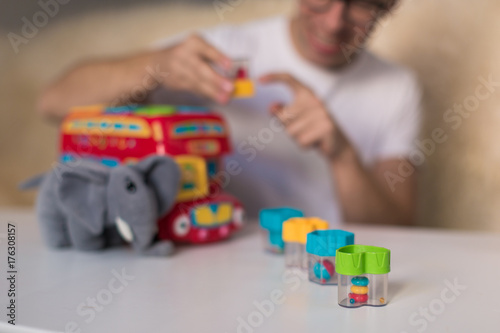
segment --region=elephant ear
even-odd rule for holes
[[[60,172],[53,179],[60,183],[56,185],[58,196],[63,208],[67,214],[75,218],[88,230],[93,234],[97,235],[103,233],[107,209],[106,194],[106,190],[109,177],[109,168],[101,165],[95,162],[82,161],[78,165],[61,167],[53,172]]]
[[[138,163],[130,166],[132,168],[144,175],[146,184],[154,191],[157,201],[158,212],[159,216],[165,215],[173,205],[177,196],[180,182],[180,170],[176,162],[171,158],[167,156],[154,155],[144,159]]]

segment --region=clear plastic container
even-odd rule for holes
[[[364,274],[355,276],[351,275],[340,275],[340,281],[338,287],[338,299],[339,305],[346,307],[359,307],[364,305],[377,306],[382,306],[387,304],[388,280],[388,274]]]
[[[261,235],[263,242],[264,248],[267,252],[281,254],[284,252],[284,242],[282,238],[282,233],[283,223],[287,220],[294,217],[302,217],[303,213],[299,210],[288,207],[280,207],[278,208],[264,209],[259,212],[259,220],[261,228]]]
[[[270,253],[279,254],[283,254],[284,250],[284,243],[281,237],[281,233],[278,233],[270,231],[269,229],[261,228],[260,231],[263,246],[265,251]]]
[[[309,280],[316,283],[320,284],[325,285],[337,284],[337,275],[335,271],[335,256],[328,257],[320,256],[312,254],[308,254],[309,262],[308,266],[309,272]]]
[[[305,245],[298,242],[285,242],[285,266],[291,268],[295,267],[296,268],[307,269],[307,255],[305,249]]]
[[[335,268],[335,257],[337,249],[347,245],[351,245],[354,244],[354,235],[353,233],[341,230],[320,230],[309,233],[307,236],[306,250],[308,254],[308,263],[309,280],[322,285],[338,284],[338,280]]]
[[[307,270],[308,264],[308,258],[306,250],[307,234],[316,230],[324,230],[328,228],[328,223],[325,221],[315,217],[306,218],[302,217],[295,218],[291,218],[284,222],[283,227],[283,240],[285,243],[285,263],[286,267],[296,267]]]
[[[350,245],[338,249],[336,255],[336,270],[339,276],[338,295],[338,301],[339,305],[350,308],[363,306],[367,305],[372,306],[385,306],[388,302],[388,274],[390,271],[390,250],[381,247],[358,245]]]

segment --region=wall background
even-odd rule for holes
[[[500,22],[497,18],[500,2],[493,0],[477,0],[472,3],[466,0],[403,0],[402,4],[393,15],[382,22],[368,46],[377,53],[412,68],[417,74],[424,90],[424,124],[420,140],[430,139],[435,129],[442,129],[448,140],[435,146],[420,167],[419,198],[419,225],[500,231],[500,173],[496,171],[500,163],[500,130],[500,85],[488,98],[479,101],[475,96],[480,77],[500,82],[500,47],[495,38],[500,32]],[[59,12],[15,53],[7,38],[9,32],[20,34],[22,16],[31,18],[41,9],[34,3],[21,9],[12,7],[0,15],[0,163],[0,206],[33,205],[34,193],[23,193],[16,190],[17,183],[32,175],[47,170],[56,159],[57,131],[56,127],[41,120],[34,112],[34,104],[41,87],[77,61],[88,57],[111,56],[138,51],[159,38],[188,29],[194,29],[222,23],[241,23],[252,19],[284,13],[293,13],[294,0],[258,0],[224,1],[237,4],[221,18],[215,10],[211,1],[196,1],[170,2],[152,0],[146,4],[135,5],[132,1],[113,1],[91,8],[89,2],[73,1],[61,6]],[[471,102],[471,111],[448,123],[443,118],[449,108]]]

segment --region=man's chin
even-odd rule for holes
[[[328,68],[339,68],[344,66],[348,64],[349,62],[347,58],[341,53],[333,56],[326,56],[320,55],[314,54],[316,55],[310,55],[309,60],[311,62],[317,66],[319,67]]]

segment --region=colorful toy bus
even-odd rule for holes
[[[226,238],[243,224],[243,207],[237,199],[223,191],[216,177],[222,162],[221,158],[231,151],[227,126],[224,120],[221,116],[201,107],[160,105],[156,106],[122,106],[118,107],[92,106],[74,108],[61,124],[60,150],[62,163],[70,163],[80,158],[96,160],[112,168],[121,163],[134,163],[138,160],[151,154],[168,155],[173,157],[179,165],[181,172],[181,183],[176,203],[169,213],[158,221],[159,238],[180,242],[201,243],[217,241]]]

